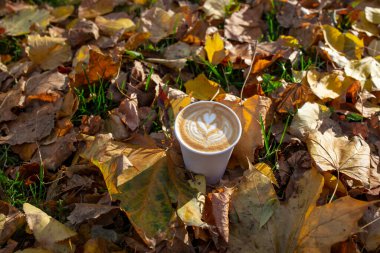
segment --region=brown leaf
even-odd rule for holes
[[[294,83],[289,85],[288,85],[285,90],[281,95],[281,96],[276,102],[276,110],[280,113],[284,113],[295,112],[297,108],[300,108],[306,101],[312,102],[316,100],[315,96],[308,86],[304,84]]]
[[[79,224],[85,221],[98,218],[102,215],[104,215],[115,209],[119,209],[119,207],[115,206],[109,206],[96,204],[80,203],[76,203],[74,209],[67,218],[67,219],[70,223],[74,225]]]
[[[261,18],[263,11],[263,6],[261,3],[253,8],[246,4],[241,6],[239,11],[233,13],[225,22],[226,23],[225,28],[225,37],[228,39],[235,40],[241,42],[253,43],[251,41],[258,40],[262,36],[262,32],[261,28],[262,24],[263,26]]]
[[[78,17],[81,18],[94,18],[101,15],[111,12],[116,5],[116,1],[114,0],[104,0],[100,1],[96,0],[83,0],[80,5],[78,9]]]
[[[25,224],[25,215],[22,213],[16,208],[12,206],[8,203],[3,201],[0,201],[0,244],[3,244],[7,242],[13,235],[13,234]]]
[[[108,80],[114,77],[118,74],[121,62],[117,59],[114,59],[112,56],[103,54],[103,53],[91,48],[89,52],[89,58],[87,67],[82,65],[83,64],[78,64],[75,70],[74,83],[75,86],[88,85],[94,82],[99,81],[101,78],[103,81]],[[86,74],[83,72],[86,71]]]
[[[271,100],[267,97],[260,96],[256,95],[249,98],[244,101],[241,106],[240,99],[231,95],[234,99],[229,100],[227,96],[221,96],[215,100],[228,106],[236,113],[240,120],[242,127],[242,135],[239,142],[235,147],[233,153],[234,156],[237,157],[241,164],[246,168],[247,162],[246,157],[248,157],[250,161],[254,161],[254,153],[257,148],[263,145],[263,139],[261,134],[260,117],[262,117],[263,122],[266,122],[267,112],[268,114],[271,104]]]
[[[73,47],[84,44],[85,42],[90,40],[95,39],[95,40],[99,38],[99,29],[95,23],[91,21],[87,20],[81,20],[75,24],[75,26],[68,31],[68,38],[69,42]]]
[[[308,136],[307,143],[308,149],[312,157],[318,168],[322,171],[336,171],[360,182],[364,187],[369,188],[370,155],[370,149],[367,143],[362,138],[355,136],[350,140],[345,136],[337,137],[331,129],[330,129],[322,133],[316,130]]]
[[[14,89],[7,91],[9,92],[0,93],[0,122],[8,121],[16,119],[17,117],[13,110],[14,109],[22,106],[25,100],[25,95],[24,97],[23,92],[19,86],[19,85]]]
[[[29,112],[22,113],[18,116],[16,120],[1,124],[0,127],[0,131],[3,133],[0,137],[0,144],[8,143],[8,144],[12,145],[35,142],[40,140],[49,135],[54,127],[55,112],[58,111],[57,106],[53,104],[47,104],[38,108],[34,108]]]
[[[138,106],[137,97],[137,96],[134,92],[130,97],[123,100],[119,105],[117,113],[123,123],[128,126],[131,131],[134,131],[139,127],[140,121],[137,108],[138,109],[137,104]]]
[[[363,221],[366,223],[363,225],[367,225],[364,233],[361,233],[361,238],[362,238],[365,245],[365,248],[369,251],[375,251],[379,248],[380,244],[380,228],[379,224],[380,220],[380,208],[375,206],[373,206],[368,209],[363,218]]]
[[[177,29],[180,25],[182,21],[183,15],[182,13],[178,13],[174,14],[173,12],[168,12],[160,8],[154,7],[145,11],[141,15],[141,28],[140,28],[142,32],[148,32],[152,35],[148,38],[154,43],[157,43],[162,39],[176,32]]]

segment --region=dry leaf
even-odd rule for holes
[[[224,18],[225,16],[226,8],[229,3],[230,5],[230,1],[228,0],[206,0],[203,5],[202,8],[206,15],[210,20],[219,20]]]
[[[332,48],[339,52],[343,53],[350,59],[361,59],[362,53],[363,53],[364,45],[363,41],[354,35],[350,33],[342,33],[337,29],[329,25],[322,25],[322,29],[326,43]]]
[[[119,106],[118,109],[117,113],[124,124],[128,126],[131,131],[134,131],[139,127],[140,121],[138,113],[138,104],[137,97],[135,93],[133,93],[130,98],[127,98],[122,101]]]
[[[260,172],[269,179],[270,179],[272,183],[278,187],[280,187],[279,186],[276,179],[275,175],[274,175],[271,167],[264,163],[258,163],[252,166]]]
[[[337,137],[331,129],[329,129],[323,133],[316,131],[310,134],[307,140],[307,144],[309,152],[317,166],[322,171],[336,171],[360,182],[362,186],[369,188],[370,155],[370,149],[367,143],[362,138],[355,136],[350,140],[345,136]]]
[[[375,206],[371,206],[365,214],[363,218],[365,225],[369,225],[365,228],[365,232],[361,233],[361,235],[365,244],[365,248],[369,251],[376,251],[380,246],[380,228],[379,224],[380,220],[380,208]]]
[[[253,8],[246,4],[241,6],[239,11],[233,13],[230,17],[225,20],[225,36],[227,39],[234,40],[241,42],[251,43],[255,40],[258,40],[262,36],[262,32],[261,27],[263,22],[261,19],[263,12],[263,5],[261,4],[257,5]]]
[[[323,177],[317,173],[315,168],[305,172],[301,178],[295,182],[296,191],[288,199],[286,203],[279,205],[277,198],[269,179],[262,175],[252,173],[240,185],[231,199],[240,222],[231,222],[230,231],[231,231],[230,246],[231,252],[320,252],[328,252],[333,244],[344,240],[359,230],[357,223],[367,208],[371,203],[356,200],[350,197],[343,197],[331,203],[317,207],[316,202],[321,192],[323,184]],[[269,201],[276,202],[272,206],[273,214],[265,225],[260,230],[259,219],[261,211]]]
[[[15,89],[10,90],[7,92],[0,93],[0,122],[8,121],[16,119],[17,117],[14,110],[15,108],[22,107],[25,101],[25,97],[22,91],[19,82],[19,86],[18,84]]]
[[[353,81],[345,77],[342,72],[338,71],[320,73],[320,72],[313,70],[307,71],[307,81],[309,84],[311,89],[315,95],[321,99],[334,99],[340,96],[346,92],[347,88],[351,85]]]
[[[66,20],[74,11],[75,7],[72,5],[65,5],[67,6],[62,6],[55,8],[51,11],[51,15],[54,17],[51,21],[51,22],[55,22],[57,23]]]
[[[68,38],[70,45],[75,46],[81,45],[88,41],[93,39],[97,40],[99,37],[99,29],[97,25],[93,22],[88,20],[79,20],[75,25],[75,26],[68,30]]]
[[[222,96],[216,100],[228,106],[236,113],[240,120],[242,127],[242,135],[239,142],[235,147],[233,151],[233,155],[237,158],[244,167],[247,168],[247,162],[246,157],[248,157],[250,161],[254,160],[255,149],[263,145],[263,140],[261,132],[260,117],[262,117],[263,122],[266,122],[267,114],[270,108],[271,104],[270,98],[256,95],[245,100],[241,106],[240,99],[236,97],[231,101]]]
[[[276,107],[278,112],[280,113],[284,113],[295,112],[298,108],[302,107],[303,104],[307,102],[307,101],[312,102],[316,100],[315,94],[311,91],[310,87],[305,84],[295,83],[293,84],[287,85],[285,91],[281,94],[280,98],[276,100]]]
[[[43,28],[48,25],[50,20],[49,13],[47,10],[35,8],[27,8],[16,13],[12,15],[7,16],[0,21],[0,27],[3,27],[5,29],[5,33],[11,36],[18,36],[26,34],[30,32],[30,27],[35,24]]]
[[[209,80],[203,73],[198,75],[195,79],[187,81],[184,85],[186,89],[186,93],[197,99],[204,100],[210,100],[220,94],[226,93],[225,92],[220,86],[219,88],[219,84],[215,82],[210,80]]]
[[[344,68],[346,75],[356,79],[361,83],[362,87],[370,91],[380,91],[380,64],[377,60],[372,57],[367,57],[360,60],[354,60],[349,62]]]
[[[70,60],[71,60],[72,54],[70,46],[66,43],[66,39],[62,38],[56,38],[45,36],[41,37],[40,35],[28,35],[28,47],[25,49],[28,55],[32,62],[39,65],[42,69],[47,70],[53,69],[57,67]]]
[[[174,14],[173,12],[168,12],[160,8],[154,7],[143,12],[141,16],[141,31],[150,33],[149,41],[150,40],[154,43],[158,43],[162,39],[176,32],[177,28],[181,25],[183,14],[179,13]]]
[[[170,225],[174,220],[175,210],[172,205],[175,204],[183,215],[181,215],[184,223],[198,226],[202,226],[200,204],[197,197],[197,191],[189,186],[182,178],[181,173],[172,163],[170,158],[166,155],[164,150],[155,148],[145,148],[114,141],[112,140],[110,135],[99,135],[94,141],[88,140],[87,147],[81,155],[99,167],[106,182],[108,190],[113,199],[117,199],[121,201],[121,206],[127,214],[129,219],[137,232],[147,245],[152,247],[164,239],[170,237]]]
[[[208,60],[210,63],[216,65],[223,61],[226,55],[224,47],[224,43],[223,40],[219,34],[220,33],[215,33],[211,35],[206,35],[205,47],[204,48],[207,54]]]
[[[0,244],[5,244],[13,235],[13,234],[25,224],[25,218],[24,214],[19,211],[18,209],[3,201],[0,201]]]
[[[380,8],[375,8],[367,6],[364,10],[366,19],[370,22],[374,24],[380,24]]]
[[[354,29],[360,32],[364,32],[369,36],[377,36],[379,35],[379,31],[376,25],[368,21],[363,11],[359,11],[361,12],[358,14],[358,18],[352,23],[353,30]]]
[[[32,231],[35,238],[39,243],[43,247],[50,250],[54,250],[54,252],[75,252],[75,245],[70,243],[70,239],[77,235],[74,231],[64,225],[37,208],[32,205],[26,203],[22,206],[25,213],[28,226],[31,231]]]
[[[136,27],[133,21],[128,18],[110,19],[101,16],[97,16],[95,20],[95,22],[99,28],[101,32],[108,36],[111,36],[116,34],[117,33],[122,29],[123,33],[132,32],[134,31]]]
[[[94,18],[101,15],[111,12],[116,5],[116,1],[114,0],[100,0],[102,1],[94,0],[83,0],[80,5],[78,9],[78,16],[80,19],[85,18]]]
[[[76,203],[74,209],[67,218],[67,219],[72,225],[80,224],[85,221],[86,221],[99,218],[99,217],[108,213],[113,210],[117,210],[120,209],[116,206],[110,206],[97,204],[81,203]]]

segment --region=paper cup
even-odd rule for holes
[[[194,149],[187,144],[182,138],[179,130],[178,129],[178,115],[175,122],[174,127],[175,135],[179,142],[184,162],[186,169],[195,173],[204,175],[208,184],[214,184],[218,183],[224,174],[225,171],[233,150],[236,145],[241,137],[242,129],[240,121],[238,117],[234,111],[228,107],[220,103],[212,101],[201,101],[189,105],[183,109],[179,114],[180,115],[188,109],[196,104],[203,103],[208,103],[217,104],[227,109],[231,114],[231,120],[236,120],[238,127],[238,133],[236,138],[231,145],[224,149],[219,151],[211,152],[206,152]]]

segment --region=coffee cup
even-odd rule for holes
[[[218,184],[224,173],[233,150],[241,137],[242,129],[240,121],[235,112],[228,107],[220,103],[211,101],[199,101],[191,104],[181,110],[175,120],[174,128],[175,134],[180,144],[182,155],[186,169],[195,173],[204,175],[208,184]]]

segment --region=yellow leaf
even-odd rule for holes
[[[193,96],[194,98],[202,100],[210,100],[216,96],[216,95],[225,93],[225,91],[215,82],[208,79],[207,78],[204,74],[199,74],[195,79],[187,81],[184,85],[186,89],[186,93]]]
[[[134,31],[136,27],[133,21],[127,18],[122,18],[114,20],[110,19],[107,19],[101,16],[97,16],[99,17],[96,17],[95,22],[98,26],[101,31],[105,34],[111,36],[120,31],[121,30],[125,31],[123,32],[125,33]]]
[[[338,196],[344,196],[348,194],[347,191],[347,190],[342,182],[337,177],[332,174],[328,172],[323,173],[323,174],[325,185],[326,186],[329,188],[331,194],[332,193],[335,191],[335,187],[338,194]]]
[[[54,252],[74,252],[76,247],[72,245],[69,240],[78,234],[66,226],[32,205],[26,203],[22,206],[25,213],[29,229],[33,232],[34,237],[41,246],[47,249],[54,250]]]
[[[186,97],[178,98],[171,100],[171,105],[173,110],[174,116],[175,118],[181,109],[182,110],[185,107],[191,103],[191,97],[189,96],[184,96]]]
[[[211,36],[212,35],[206,35],[205,47],[205,51],[207,52],[208,61],[213,64],[216,65],[220,63],[225,57],[226,56],[224,46],[224,42],[219,33],[215,33]]]
[[[365,12],[365,16],[368,21],[375,24],[380,24],[380,8],[375,8],[367,6],[364,10]]]
[[[342,95],[353,82],[354,80],[345,77],[340,71],[324,72],[319,72],[315,70],[310,70],[307,74],[307,80],[311,89],[315,95],[321,99],[334,99]]]
[[[284,46],[295,48],[301,47],[300,46],[298,39],[292,36],[289,36],[281,35],[279,38],[281,42],[282,42]]]
[[[33,35],[28,35],[28,46],[26,49],[27,54],[33,63],[40,65],[41,68],[45,70],[50,70],[55,68],[71,59],[72,54],[70,46],[66,43],[66,39],[62,38],[55,38],[47,36]]]
[[[332,48],[339,52],[344,53],[348,58],[353,59],[361,59],[364,47],[364,43],[363,40],[350,33],[342,33],[337,29],[329,25],[322,25],[322,29],[326,43]]]
[[[65,20],[73,13],[75,8],[74,7],[73,5],[70,5],[66,6],[61,6],[56,8],[51,11],[51,15],[55,18],[52,19],[52,22],[60,22]]]
[[[254,167],[264,175],[270,179],[272,183],[278,187],[280,187],[279,186],[276,179],[274,175],[271,167],[264,163],[259,163],[254,165]]]
[[[267,114],[271,105],[271,99],[267,97],[256,95],[251,97],[247,99],[240,105],[240,99],[232,95],[226,96],[218,96],[217,101],[222,103],[228,106],[236,113],[240,120],[242,127],[242,135],[239,142],[235,147],[233,151],[233,155],[238,159],[240,163],[244,168],[248,168],[246,156],[252,162],[254,159],[254,153],[257,148],[263,145],[263,140],[261,132],[260,117],[262,118],[265,123]]]

